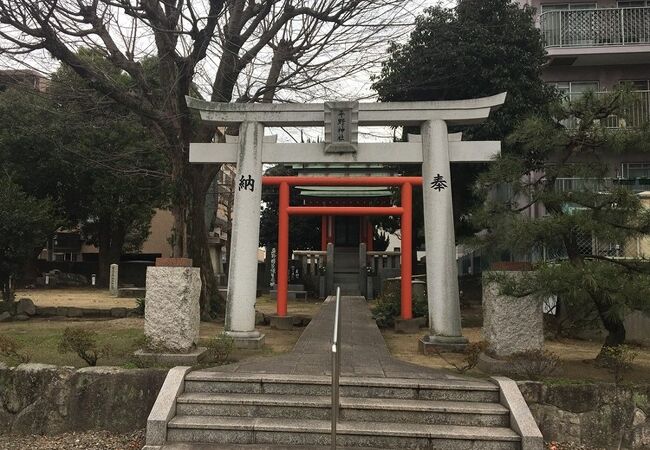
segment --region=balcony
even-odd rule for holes
[[[637,128],[642,126],[650,121],[650,91],[633,91],[630,102],[623,109],[619,115],[611,115],[600,124],[606,128],[624,129],[627,128]],[[574,118],[570,118],[562,122],[567,128],[575,128],[578,123],[578,119]],[[579,99],[585,93],[572,93],[567,95],[567,101]],[[596,95],[603,95],[608,92],[597,92]]]
[[[625,187],[636,193],[650,191],[650,178],[607,178],[603,179],[597,178],[559,178],[555,180],[555,190],[559,192],[578,192],[583,191],[606,192],[610,191],[613,187]]]
[[[540,26],[545,42],[545,46],[553,64],[553,57],[573,57],[581,61],[569,61],[573,65],[610,64],[623,63],[642,63],[650,60],[650,7],[640,7],[636,8],[620,8],[583,10],[549,11],[542,13],[540,17]],[[609,56],[603,59],[602,55]]]

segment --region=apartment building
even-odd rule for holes
[[[569,99],[574,99],[588,91],[599,92],[611,91],[621,84],[629,84],[636,93],[636,99],[626,117],[609,117],[604,126],[622,129],[638,126],[650,120],[650,0],[617,1],[613,0],[583,1],[559,0],[519,0],[520,4],[535,8],[535,21],[542,34],[547,55],[547,64],[543,67],[542,77],[544,81],[554,85]],[[650,201],[650,155],[631,150],[623,154],[610,156],[607,160],[608,176],[605,180],[591,180],[567,178],[557,180],[556,188],[562,191],[585,188],[602,189],[615,184],[623,184],[639,194],[645,204]],[[538,207],[530,213],[536,217],[544,214],[543,208]],[[646,244],[633,246],[643,253],[650,253],[642,251]],[[607,252],[612,254],[622,252],[620,247]]]
[[[633,105],[630,116],[624,119],[615,117],[609,118],[605,126],[617,128],[633,127],[650,120],[650,0],[638,0],[628,1],[604,0],[594,1],[520,0],[520,4],[532,6],[536,11],[536,22],[544,38],[548,59],[542,75],[544,81],[553,84],[570,99],[589,91],[601,92],[610,91],[620,84],[628,83],[635,90],[638,101]],[[609,168],[612,180],[623,180],[634,190],[640,192],[650,190],[650,157],[632,152],[616,159],[612,158]],[[575,184],[574,179],[559,180],[559,188],[569,188]]]

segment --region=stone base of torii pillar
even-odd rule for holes
[[[468,340],[462,336],[456,336],[452,337],[429,335],[424,335],[418,341],[418,348],[419,352],[425,355],[433,355],[438,353],[453,352],[457,352],[459,353],[464,352],[468,344]]]

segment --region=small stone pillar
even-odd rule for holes
[[[330,242],[327,245],[326,268],[326,287],[327,295],[335,295],[334,278],[334,244]]]
[[[118,295],[118,286],[119,272],[119,268],[118,264],[110,264],[109,281],[109,291],[112,296],[117,297]]]
[[[358,282],[361,296],[368,297],[367,288],[367,248],[366,243],[363,242],[359,244],[359,271]]]
[[[542,300],[531,296],[526,296],[521,298],[502,295],[498,284],[493,278],[495,274],[515,277],[519,276],[519,272],[483,272],[483,335],[488,344],[488,353],[495,357],[507,357],[515,354],[529,351],[542,350],[544,342],[544,336]]]
[[[179,365],[196,364],[205,352],[206,348],[197,348],[200,323],[200,308],[199,301],[201,290],[200,268],[189,267],[191,260],[180,259],[158,259],[156,267],[148,267],[146,275],[145,321],[144,328],[148,348],[136,352],[136,356],[158,363]],[[169,263],[164,267],[159,265]]]

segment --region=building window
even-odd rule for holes
[[[646,179],[650,179],[650,163],[621,163],[622,178],[629,179],[634,179],[639,178]]]
[[[637,0],[635,1],[618,1],[617,4],[618,8],[626,8],[643,7],[650,6],[650,1],[646,0]]]
[[[630,85],[633,91],[645,91],[650,90],[650,80],[621,80],[619,83],[622,85]]]
[[[597,3],[564,3],[562,4],[545,4],[541,5],[541,11],[542,13],[550,11],[580,10],[588,10],[597,9]]]
[[[580,96],[589,91],[593,92],[597,92],[599,89],[599,85],[598,81],[573,81],[569,82],[556,82],[550,84],[554,85],[563,96],[570,99],[576,97]]]

